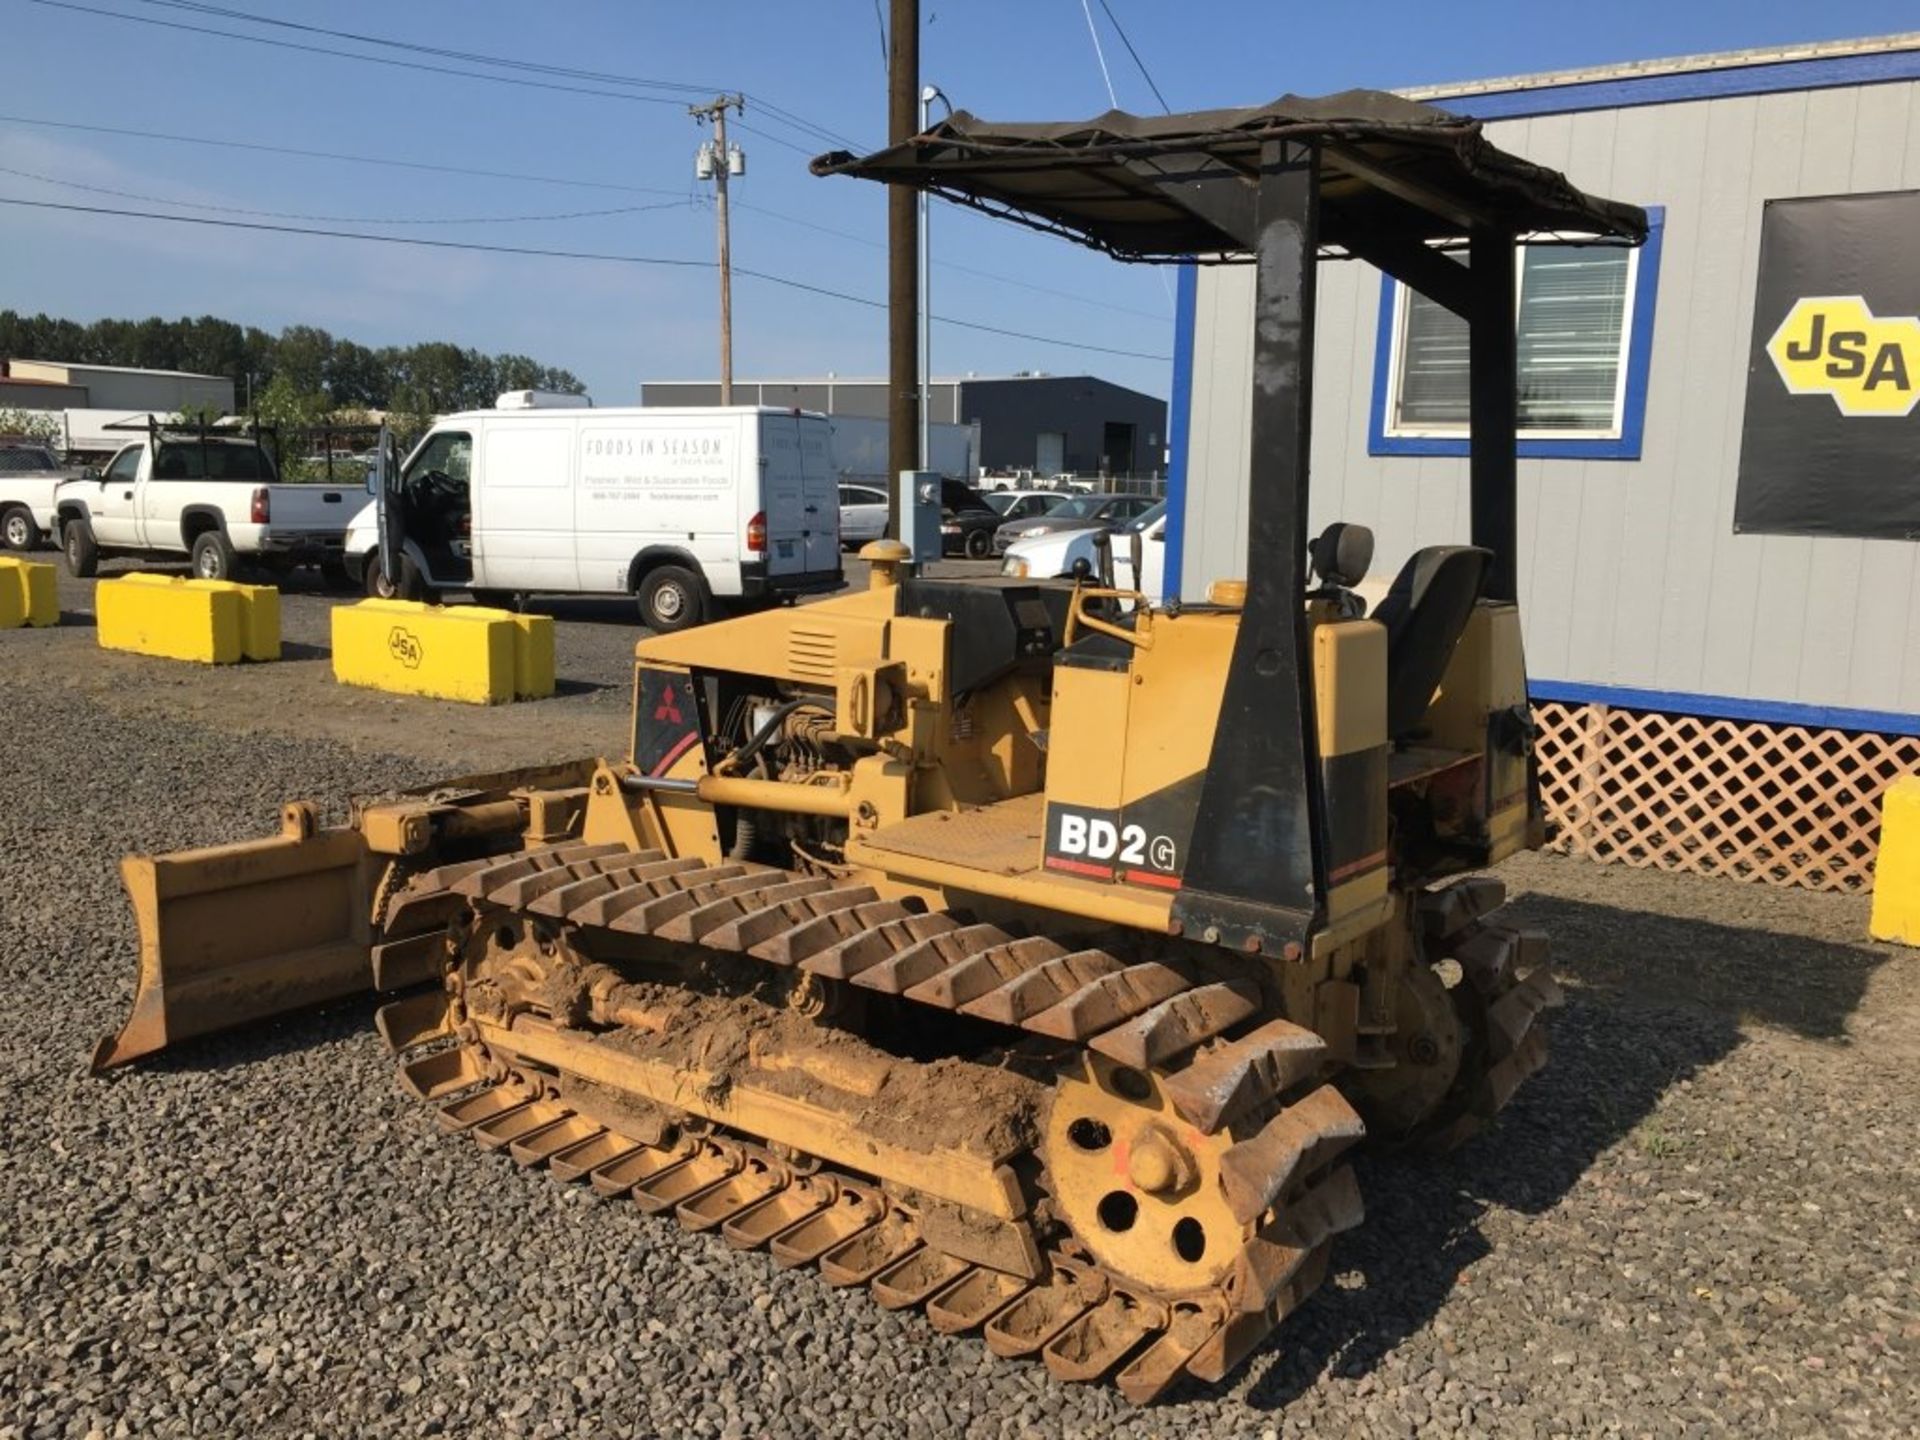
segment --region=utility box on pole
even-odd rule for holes
[[[943,480],[938,472],[906,470],[898,473],[898,511],[900,519],[900,540],[909,548],[912,564],[923,566],[939,560],[943,555],[941,491]]]

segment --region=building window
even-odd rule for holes
[[[1613,247],[1537,244],[1520,246],[1516,305],[1519,447],[1523,455],[1575,458],[1638,458],[1659,257],[1661,212],[1649,210],[1650,240],[1638,250]],[[1383,287],[1370,450],[1377,454],[1466,454],[1469,423],[1468,327],[1465,321],[1418,293],[1387,278]]]

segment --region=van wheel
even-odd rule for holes
[[[0,518],[0,541],[7,549],[19,552],[27,552],[37,547],[41,540],[41,532],[30,511],[21,505],[6,510]]]
[[[221,531],[211,530],[200,535],[192,542],[191,555],[193,573],[196,578],[212,580],[228,580],[234,577],[235,565],[235,554],[226,536]]]
[[[63,547],[69,573],[78,578],[90,578],[97,575],[99,559],[98,549],[89,522],[82,517],[68,522],[63,534]]]
[[[700,624],[707,618],[707,606],[703,584],[698,575],[682,567],[667,565],[651,570],[642,583],[638,597],[642,623],[657,633],[672,633]]]
[[[379,599],[396,599],[395,587],[387,580],[380,558],[377,553],[367,559],[364,575],[364,587],[368,597]]]
[[[400,581],[397,585],[388,580],[379,557],[377,553],[368,558],[366,570],[366,591],[370,598],[415,601],[430,601],[434,599],[415,564],[407,557],[402,556]]]

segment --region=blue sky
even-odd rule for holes
[[[700,133],[677,90],[656,103],[478,80],[281,49],[17,0],[0,0],[9,50],[0,124],[0,196],[246,219],[245,210],[325,219],[261,221],[446,239],[710,261],[715,227],[691,168]],[[0,307],[87,318],[210,313],[272,329],[305,322],[372,345],[442,338],[489,351],[515,350],[576,371],[602,404],[634,402],[640,379],[709,376],[718,370],[712,271],[429,250],[0,206]],[[327,5],[221,0],[225,9],[481,54],[746,93],[748,175],[735,184],[735,263],[878,299],[884,296],[883,195],[877,186],[808,176],[805,161],[827,144],[758,100],[853,141],[884,138],[884,70],[874,0],[737,0],[730,7],[600,0],[337,0]],[[1202,108],[1362,86],[1391,87],[1897,30],[1915,25],[1911,0],[1861,0],[1819,7],[1765,0],[1625,0],[1581,6],[1484,0],[1333,6],[1254,0],[1106,0],[1173,108]],[[1145,358],[937,326],[934,367],[939,373],[1090,372],[1165,395],[1172,338],[1171,278],[943,206],[935,210],[935,313]],[[995,118],[1068,119],[1104,111],[1109,100],[1080,0],[923,0],[923,72],[961,107]],[[886,363],[884,313],[743,278],[735,287],[736,374],[881,374]],[[404,59],[406,55],[143,0],[70,0],[106,12]],[[461,175],[152,140],[153,131],[628,187],[615,189]],[[1158,107],[1098,2],[1090,1],[1122,108]],[[20,123],[20,118],[142,132],[134,136]]]

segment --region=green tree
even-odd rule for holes
[[[305,395],[325,392],[334,343],[332,336],[326,330],[308,326],[289,326],[281,332],[275,353],[276,375],[286,378],[295,393]]]
[[[287,381],[271,402],[276,409],[307,408],[319,396],[335,408],[391,410],[416,420],[457,409],[488,406],[501,391],[528,388],[580,393],[585,389],[572,373],[515,353],[496,356],[443,342],[369,348],[312,326],[288,326],[277,335],[212,316],[101,320],[85,325],[52,316],[0,310],[0,357],[191,370],[231,378],[239,408],[246,409],[250,392],[258,409],[278,380]]]

